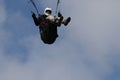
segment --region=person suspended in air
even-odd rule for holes
[[[36,25],[36,26],[40,25],[41,21],[44,20],[49,20],[49,21],[57,26],[61,26],[61,24],[64,24],[66,27],[71,20],[71,18],[69,17],[66,19],[64,19],[64,18],[60,12],[58,12],[58,17],[52,15],[52,9],[47,7],[46,9],[45,7],[44,14],[38,16],[38,19],[35,14],[36,13],[32,13],[32,16],[34,21]]]
[[[60,0],[57,0],[56,12],[57,16],[53,16],[52,13],[52,9],[50,8],[45,8],[44,13],[43,14],[39,13],[39,12],[35,3],[34,4],[34,0],[30,0],[30,1],[36,10],[37,14],[37,17],[36,15],[33,11],[32,13],[32,17],[34,22],[36,26],[39,26],[39,31],[41,38],[42,41],[47,44],[53,44],[58,36],[57,29],[57,27],[60,27],[62,23],[63,24],[66,26],[68,25],[68,24],[71,20],[71,18],[69,17],[66,19],[64,19],[64,18],[60,12],[60,10],[58,13],[58,7],[60,3]]]
[[[33,11],[32,13],[32,17],[36,26],[39,26],[40,33],[41,35],[41,39],[42,39],[44,43],[51,44],[55,41],[58,36],[57,31],[57,27],[60,27],[62,23],[63,24],[66,26],[68,25],[68,24],[71,20],[71,18],[69,17],[66,19],[64,19],[64,18],[60,12],[59,11],[57,17],[52,15],[52,9],[47,7],[46,9],[45,7],[44,14],[39,14],[37,17],[36,15]]]

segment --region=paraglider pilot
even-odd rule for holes
[[[58,14],[58,18],[56,18],[56,17],[51,15],[52,13],[52,9],[50,8],[45,8],[44,14],[42,15],[40,15],[37,19],[36,16],[33,12],[32,15],[33,19],[36,25],[37,26],[38,26],[40,22],[39,22],[39,18],[45,18],[43,19],[48,19],[49,20],[58,26],[61,26],[61,24],[64,24],[66,27],[69,22],[70,22],[71,18],[69,17],[66,19],[65,20],[60,12]],[[41,17],[40,16],[43,16]]]
[[[52,9],[50,8],[45,8],[44,13],[45,14],[39,14],[37,18],[35,14],[35,13],[32,12],[32,17],[36,26],[39,26],[40,30],[41,38],[42,39],[44,43],[51,44],[53,43],[58,36],[57,31],[57,27],[60,27],[62,23],[63,24],[66,26],[68,25],[68,24],[71,20],[71,18],[69,17],[66,19],[64,19],[64,18],[60,12],[58,12],[58,17],[54,16],[52,16]]]

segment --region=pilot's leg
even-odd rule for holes
[[[68,19],[63,19],[62,24],[64,24],[66,27],[71,20],[71,17],[66,18]]]
[[[62,20],[63,22],[63,17],[58,17],[58,19],[57,17],[55,21],[57,25],[57,26],[61,26]]]
[[[63,17],[61,13],[59,11],[58,13],[58,17],[60,17],[60,21],[59,19],[60,25],[61,23],[64,24],[66,27],[68,24],[71,20],[71,18],[69,16],[67,19],[63,19]]]

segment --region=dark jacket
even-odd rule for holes
[[[55,41],[58,36],[57,31],[57,27],[54,23],[50,23],[52,22],[45,18],[48,16],[44,15],[41,15],[37,18],[35,14],[32,14],[32,17],[36,26],[39,26],[39,29],[42,41],[47,44],[51,44],[55,42]]]

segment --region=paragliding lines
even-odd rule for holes
[[[36,10],[38,15],[39,15],[39,12],[35,3],[33,0],[30,0],[30,1]]]
[[[57,14],[60,1],[61,0],[58,0],[57,3],[55,14]]]

